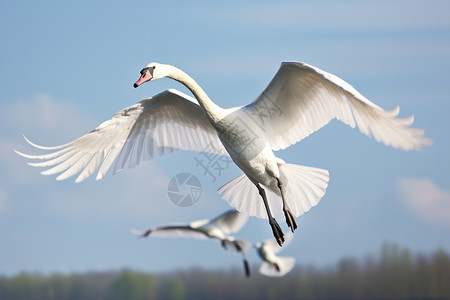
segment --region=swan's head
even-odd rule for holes
[[[154,63],[150,63],[143,68],[140,72],[141,76],[140,77],[136,83],[134,83],[134,87],[136,88],[145,82],[161,78],[167,77],[168,75],[168,71],[166,65],[160,64],[153,62]]]

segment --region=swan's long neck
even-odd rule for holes
[[[225,115],[224,110],[213,102],[203,90],[191,77],[181,70],[175,67],[170,66],[170,71],[168,77],[177,81],[181,83],[189,89],[195,97],[203,109],[207,116],[213,123],[217,123]]]

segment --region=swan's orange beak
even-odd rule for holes
[[[143,83],[149,81],[153,78],[149,70],[148,69],[144,71],[141,76],[136,83],[133,84],[134,88],[136,88],[142,84]]]

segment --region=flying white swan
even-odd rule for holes
[[[132,228],[131,232],[136,235],[143,238],[148,236],[163,237],[184,237],[202,239],[210,238],[219,240],[223,248],[229,250],[234,251],[242,255],[245,273],[247,277],[250,275],[250,271],[248,263],[245,256],[245,252],[249,250],[252,246],[250,242],[243,240],[236,239],[228,234],[238,232],[245,224],[247,222],[248,216],[237,211],[228,211],[211,220],[200,220],[192,222],[188,224],[175,224],[153,228],[146,231],[139,231]]]
[[[256,243],[255,247],[259,256],[263,261],[261,265],[259,270],[261,274],[272,277],[279,277],[283,276],[292,270],[295,264],[295,257],[281,257],[275,256],[282,248],[278,245],[274,239],[269,239],[261,243]],[[283,248],[285,248],[291,241],[293,237],[292,233],[287,233],[285,236],[285,242]]]
[[[249,105],[224,109],[213,103],[197,83],[183,71],[171,65],[150,63],[141,70],[141,75],[134,87],[151,80],[168,77],[180,82],[190,90],[198,101],[175,90],[168,90],[121,111],[89,133],[72,142],[56,147],[42,147],[27,140],[32,146],[50,152],[43,155],[29,155],[15,151],[26,158],[43,160],[29,165],[49,168],[41,173],[47,175],[60,173],[56,180],[62,180],[77,174],[76,182],[82,181],[98,169],[97,179],[101,179],[115,161],[114,174],[126,166],[133,167],[143,160],[170,153],[177,149],[211,152],[231,156],[236,165],[245,172],[217,191],[230,205],[247,214],[268,219],[277,242],[282,245],[284,234],[270,211],[283,212],[288,225],[293,232],[297,226],[294,217],[301,215],[317,204],[324,194],[329,180],[328,170],[289,164],[274,155],[273,151],[283,149],[301,140],[336,118],[353,128],[357,125],[361,132],[387,145],[404,150],[419,150],[431,144],[431,140],[423,137],[423,130],[408,127],[413,123],[413,116],[406,118],[397,118],[399,108],[387,112],[371,102],[340,78],[305,63],[297,62],[285,62],[259,97]],[[258,192],[264,201],[258,200]]]

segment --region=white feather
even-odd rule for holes
[[[328,183],[328,171],[323,169],[290,164],[279,164],[280,173],[280,177],[286,188],[285,198],[293,214],[297,217],[301,215],[317,204],[325,193]],[[245,174],[241,174],[217,190],[222,198],[227,201],[229,205],[246,214],[260,218],[267,218],[267,213],[262,200],[258,193],[258,191]],[[270,208],[276,217],[282,217],[281,213],[282,209],[282,201],[279,193],[276,193],[270,189],[266,189],[266,193]]]
[[[248,219],[248,215],[245,214],[238,211],[229,211],[221,215],[210,221],[211,226],[213,226],[221,230],[225,234],[229,234],[234,233],[240,230],[246,223]]]
[[[168,90],[148,99],[143,100],[136,104],[121,111],[89,133],[74,141],[61,146],[53,147],[45,147],[34,144],[25,137],[29,144],[39,149],[56,151],[43,155],[30,155],[15,151],[19,154],[29,159],[38,159],[44,162],[30,163],[34,167],[52,167],[42,172],[43,175],[51,175],[60,173],[56,180],[64,180],[79,173],[76,182],[80,182],[90,176],[95,170],[99,169],[96,179],[101,179],[115,160],[114,174],[128,166],[132,168],[141,162],[142,158],[148,159],[170,153],[177,149],[212,152],[222,155],[227,155],[226,151],[218,138],[215,130],[205,117],[196,100],[175,90]],[[211,143],[214,147],[209,147]]]
[[[307,64],[299,62],[284,62],[268,86],[256,100],[245,108],[250,115],[258,115],[260,111],[279,111],[264,119],[264,129],[268,140],[273,150],[283,149],[301,140],[322,127],[335,118],[354,128],[356,123],[362,133],[374,137],[377,141],[393,147],[405,150],[420,150],[431,144],[431,140],[423,137],[423,131],[407,127],[412,124],[413,116],[405,119],[396,118],[399,111],[398,107],[392,111],[386,111],[373,103],[363,96],[349,84],[340,78],[334,75]]]

